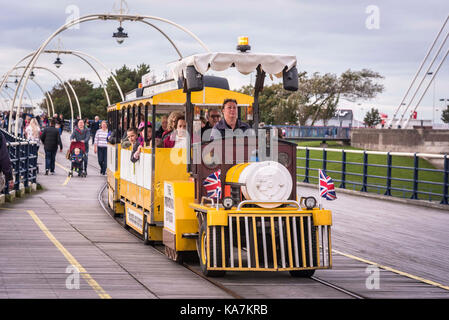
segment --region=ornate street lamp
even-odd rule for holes
[[[120,26],[118,28],[118,32],[113,33],[113,38],[115,38],[118,44],[122,44],[127,37],[128,39],[128,34],[122,31],[124,31],[124,30],[120,22]]]
[[[60,68],[63,63],[61,61],[59,57],[59,55],[56,59],[56,62],[55,60],[54,65],[58,68]]]
[[[124,30],[122,26],[122,20],[121,18],[119,19],[120,25],[117,30],[119,31],[114,33],[113,34],[113,38],[115,38],[118,44],[122,44],[127,37],[128,39],[128,34],[122,31],[124,31]],[[129,11],[128,5],[125,0],[120,0],[120,8],[116,9],[117,3],[116,1],[114,4],[113,10],[118,12],[120,15],[125,14]]]

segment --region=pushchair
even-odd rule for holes
[[[69,153],[68,157],[71,162],[71,168],[68,174],[68,176],[72,177],[73,175],[73,171],[78,172],[78,176],[82,177],[86,177],[87,175],[84,169],[86,158],[85,150],[85,146],[83,142],[78,142],[74,141],[76,142],[71,142],[69,149]]]

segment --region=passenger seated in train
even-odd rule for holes
[[[162,136],[167,129],[168,121],[168,117],[165,115],[164,114],[161,118],[161,125],[158,130],[157,130],[155,134],[156,138],[161,139],[162,139]]]
[[[164,141],[164,147],[167,148],[186,148],[187,146],[186,141],[187,137],[186,124],[185,117],[182,115],[176,119],[175,128],[170,135],[168,135],[166,139]]]
[[[135,163],[136,162],[140,159],[140,155],[142,147],[139,143],[137,139],[138,139],[138,135],[137,130],[136,128],[129,128],[127,131],[127,137],[129,142],[132,146],[131,158],[131,162]]]
[[[177,111],[173,111],[175,112],[171,112],[167,120],[167,129],[162,135],[162,147],[165,147],[164,141],[172,134],[175,129],[175,126],[178,118],[184,115],[182,114],[184,113]]]
[[[141,122],[139,125],[138,132],[139,134],[138,141],[141,147],[147,146],[152,147],[152,124],[149,120],[147,123],[147,138],[146,143],[144,139],[145,139],[144,122]],[[156,139],[156,145],[158,144],[157,137]]]
[[[207,122],[206,122],[204,127],[202,127],[201,132],[202,141],[209,141],[212,128],[221,120],[221,115],[219,110],[217,109],[209,109],[207,113]]]

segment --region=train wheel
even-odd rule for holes
[[[313,276],[315,272],[314,268],[313,270],[293,270],[289,271],[290,275],[293,277],[309,278]]]
[[[127,230],[131,229],[130,228],[126,223],[126,212],[124,212],[123,215],[123,220],[124,228]]]
[[[199,235],[197,242],[197,246],[200,265],[202,272],[205,276],[214,277],[221,277],[225,275],[225,271],[219,270],[220,271],[214,270],[207,270],[207,250],[208,246],[207,231],[207,218],[203,218],[201,225]]]
[[[148,233],[148,227],[149,229],[146,216],[144,216],[144,220],[143,237],[144,243],[145,245],[149,245],[151,243],[149,239],[148,238],[149,234]]]

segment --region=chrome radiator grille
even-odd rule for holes
[[[222,270],[257,270],[264,271],[327,268],[331,268],[331,249],[330,226],[313,226],[312,214],[294,215],[281,215],[253,214],[249,215],[231,214],[229,217],[228,226],[208,226],[208,267],[212,269],[216,268]]]

